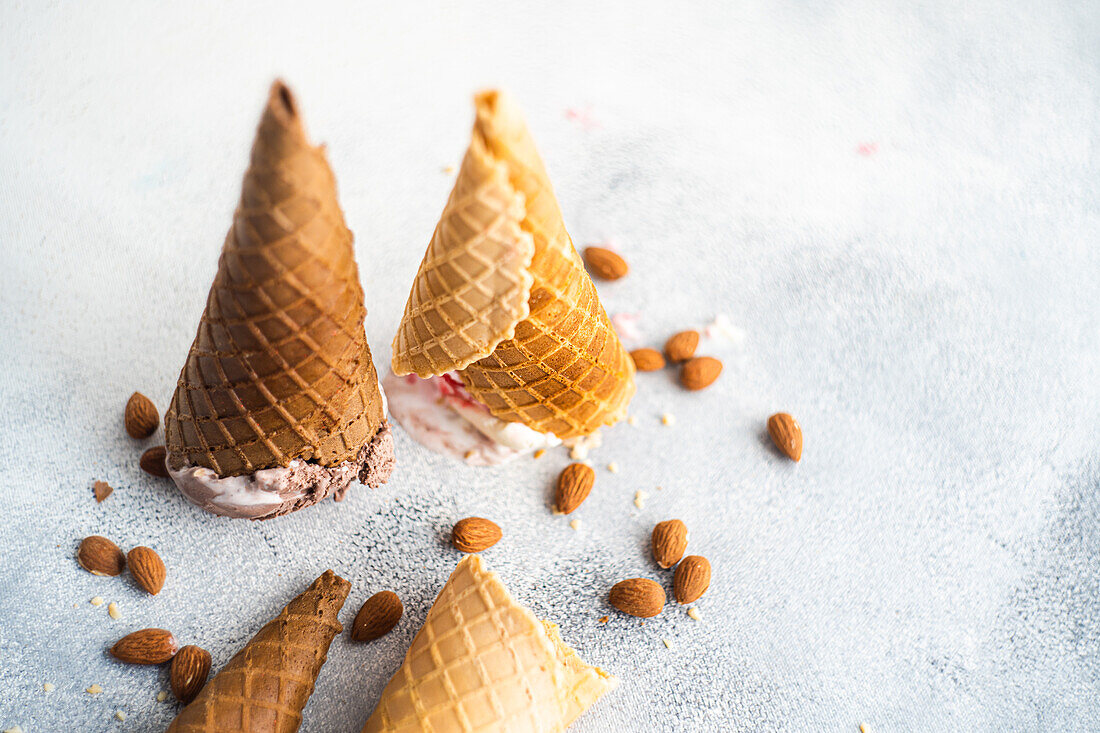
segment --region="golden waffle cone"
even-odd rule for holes
[[[505,95],[491,90],[475,96],[477,114],[471,142],[453,190],[419,270],[393,347],[393,369],[398,375],[414,373],[423,378],[458,370],[469,392],[500,419],[566,438],[584,435],[622,418],[634,390],[634,367],[602,307],[594,287],[564,227],[559,207],[535,146],[515,105]],[[535,251],[528,260],[528,235]],[[522,205],[516,232],[517,202]]]
[[[554,624],[542,622],[512,598],[497,575],[486,570],[478,555],[470,555],[461,561],[438,596],[399,669],[383,691],[381,698],[362,733],[418,731],[477,733],[496,731],[526,731],[542,733],[565,730],[576,718],[619,681],[600,669],[585,664],[561,639]]]
[[[267,624],[210,680],[193,701],[183,708],[168,728],[168,733],[294,733],[302,722],[302,711],[313,691],[316,678],[325,661],[331,641],[342,629],[336,618],[351,588],[347,581],[328,570],[305,591],[290,602],[276,618]]]
[[[222,477],[248,474],[303,458],[329,467],[353,459],[375,434],[383,418],[382,400],[364,329],[365,308],[352,243],[338,203],[335,181],[321,148],[309,144],[291,91],[279,80],[273,86],[257,132],[240,199],[198,330],[164,421],[169,463],[174,470],[186,465],[205,466]]]

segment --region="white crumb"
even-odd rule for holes
[[[121,618],[121,612],[116,602],[112,602],[108,604],[108,613],[111,618],[117,620]]]
[[[581,521],[578,519],[573,519],[570,523],[570,527],[575,531],[579,531],[581,526]]]
[[[23,733],[23,729],[19,726],[15,726],[15,727],[3,730],[3,733]]]
[[[672,650],[673,646],[672,641],[666,638],[665,639],[661,639],[665,647]]]
[[[167,700],[168,694],[166,691],[161,691],[157,694],[156,698],[158,702],[164,702]]]
[[[619,473],[619,466],[617,462],[609,462],[606,467],[608,472],[613,473]]]
[[[645,502],[649,495],[648,493],[640,490],[635,492],[634,500],[634,504],[637,508],[642,509],[644,508]]]
[[[687,610],[687,615],[694,620],[698,621],[701,620],[701,615],[698,608],[693,606]]]
[[[87,688],[86,687],[86,692],[93,695],[103,693],[103,689],[99,684],[94,684]]]
[[[704,327],[703,332],[703,336],[708,339],[722,338],[737,347],[742,347],[747,337],[746,332],[733,324],[731,320],[724,314],[718,314],[711,323]]]
[[[105,602],[103,598],[99,596],[96,596],[89,600],[92,605],[97,607],[103,605],[104,601]]]
[[[674,415],[670,413],[664,413],[661,417],[661,421],[662,425],[666,426],[670,426],[674,425],[676,420]]]
[[[632,415],[631,415],[627,417],[627,423],[632,426],[634,426],[637,424],[637,420],[636,416]]]
[[[43,684],[43,690],[48,693],[53,692],[56,688],[54,684],[47,682]]]
[[[126,719],[126,715],[124,711],[118,710],[120,711],[116,711],[115,716],[119,721],[125,721]]]

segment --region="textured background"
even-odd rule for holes
[[[876,730],[1098,730],[1100,710],[1100,9],[1090,0],[1074,3],[650,3],[559,3],[527,13],[516,3],[351,3],[339,8],[259,11],[237,4],[4,3],[0,11],[0,492],[0,729],[158,731],[176,708],[154,700],[167,671],[112,664],[103,651],[122,633],[155,624],[212,650],[217,668],[278,608],[328,566],[354,582],[344,624],[371,592],[392,587],[408,609],[395,633],[368,646],[336,640],[305,717],[304,732],[358,731],[457,559],[442,539],[454,520],[473,513],[496,519],[506,538],[485,556],[523,603],[561,624],[567,641],[624,681],[575,730]],[[706,393],[684,393],[669,373],[640,375],[636,424],[607,431],[594,493],[579,512],[580,532],[547,511],[551,484],[564,454],[483,471],[453,464],[397,436],[400,467],[388,486],[267,523],[217,520],[188,505],[169,483],[139,473],[140,446],[122,432],[122,405],[136,388],[164,407],[196,328],[269,81],[278,73],[296,89],[312,136],[327,143],[356,241],[376,362],[384,366],[410,282],[448,192],[471,122],[470,93],[500,83],[521,101],[578,245],[614,238],[634,268],[628,279],[600,288],[609,312],[641,312],[646,344],[724,312],[745,337],[707,347],[726,361],[722,379]],[[646,623],[615,614],[604,602],[611,583],[638,574],[669,581],[645,551],[653,522],[676,515],[690,526],[690,551],[712,559],[715,579],[695,622],[676,606]],[[93,532],[158,549],[171,573],[160,597],[143,596],[128,578],[93,578],[72,560],[78,539]],[[762,432],[767,415],[783,408],[798,416],[807,436],[801,465],[780,459]],[[87,603],[96,594],[121,604],[121,621]],[[117,487],[102,506],[89,493],[95,478]],[[652,495],[641,511],[631,501],[637,489]]]

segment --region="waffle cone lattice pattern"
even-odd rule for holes
[[[337,200],[335,181],[321,148],[309,145],[290,90],[276,81],[259,126],[240,198],[201,321],[164,422],[169,461],[174,469],[186,464],[204,466],[223,476],[241,475],[303,459],[330,466],[352,459],[375,434],[382,419],[381,397],[363,326],[365,311],[351,240]]]
[[[341,630],[337,615],[348,595],[351,584],[328,570],[252,638],[174,719],[167,733],[294,733],[302,722],[302,712],[314,688],[315,680],[325,660],[332,640]]]

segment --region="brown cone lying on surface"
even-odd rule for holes
[[[226,665],[175,718],[168,729],[168,733],[290,733],[298,730],[302,720],[302,712],[313,690],[316,678],[327,657],[329,646],[341,629],[337,616],[350,590],[350,584],[329,569],[304,592],[291,601],[276,618],[265,625]]]
[[[460,562],[435,601],[396,674],[384,689],[379,702],[362,733],[410,733],[422,731],[462,731],[466,733],[488,733],[492,731],[563,731],[603,695],[617,685],[618,680],[602,670],[584,663],[573,649],[564,644],[554,624],[540,620],[513,599],[498,576],[485,568],[479,555],[469,555]]]
[[[615,332],[562,221],[561,212],[541,160],[516,105],[500,91],[486,91],[475,96],[476,118],[469,149],[415,280],[393,347],[392,368],[397,375],[412,374],[425,378],[457,370],[471,395],[489,408],[495,417],[564,439],[587,434],[621,419],[634,392],[634,365]]]
[[[185,466],[207,467],[220,477],[244,476],[266,468],[285,467],[295,458],[329,468],[355,459],[385,425],[382,398],[364,330],[364,297],[354,256],[352,237],[338,203],[335,180],[322,148],[309,144],[294,97],[280,80],[273,84],[256,136],[240,197],[199,326],[165,418],[168,465],[175,471]]]

